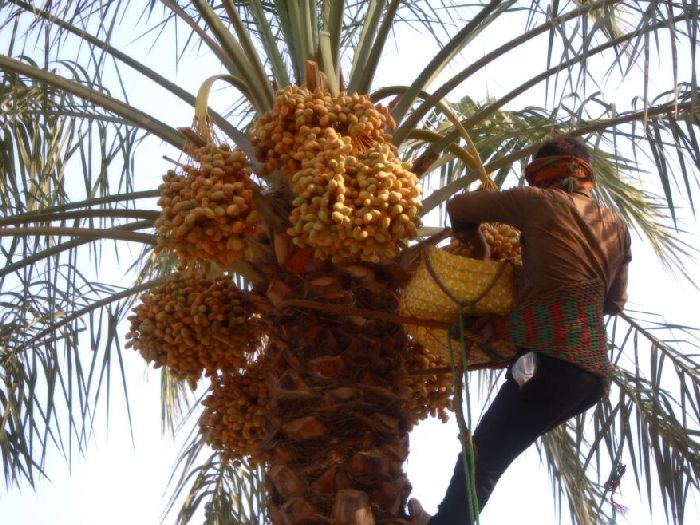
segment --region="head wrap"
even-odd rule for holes
[[[569,155],[558,155],[538,158],[532,161],[525,169],[525,177],[529,184],[537,186],[546,182],[550,182],[571,177],[577,179],[577,184],[587,188],[592,187],[593,181],[593,171],[590,163],[585,159],[580,157]]]

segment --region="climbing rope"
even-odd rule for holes
[[[509,261],[503,261],[490,283],[472,299],[459,299],[444,284],[434,269],[426,251],[421,250],[421,255],[425,263],[427,271],[440,290],[459,307],[458,323],[459,335],[459,348],[461,359],[461,370],[458,370],[452,336],[448,329],[447,334],[447,343],[454,382],[455,411],[459,430],[462,453],[462,459],[467,489],[467,503],[471,519],[470,525],[474,523],[479,524],[479,508],[478,495],[476,487],[476,467],[474,443],[471,431],[472,425],[468,370],[469,366],[469,354],[466,341],[468,334],[470,338],[470,345],[477,344],[482,352],[495,361],[502,361],[503,357],[491,350],[486,342],[474,342],[474,334],[465,331],[465,315],[473,317],[477,303],[488,295],[502,276]],[[466,419],[462,405],[462,391],[465,395]]]
[[[459,334],[459,348],[462,366],[461,371],[457,369],[453,340],[449,330],[447,334],[447,342],[454,381],[455,411],[457,419],[462,450],[462,458],[467,488],[467,502],[472,523],[479,524],[479,505],[476,487],[476,473],[475,450],[471,431],[472,425],[468,370],[469,366],[469,354],[466,343],[467,335],[465,328],[465,313],[473,317],[476,304],[490,292],[503,274],[507,261],[502,264],[491,282],[473,299],[459,300],[443,283],[433,268],[427,253],[423,253],[426,267],[431,277],[443,293],[459,306],[458,326]],[[481,350],[492,359],[501,360],[502,356],[492,352],[486,343],[477,343]],[[466,419],[462,406],[462,391],[465,395]],[[472,336],[469,344],[475,344]]]
[[[470,300],[460,300],[447,288],[435,271],[426,251],[421,247],[420,251],[428,272],[441,291],[451,300],[459,306],[458,326],[459,330],[459,348],[461,356],[461,371],[457,370],[455,355],[452,338],[449,329],[447,333],[447,342],[454,381],[455,411],[457,418],[462,448],[462,458],[468,491],[468,505],[472,523],[479,524],[479,505],[475,479],[476,475],[475,454],[471,430],[472,425],[468,370],[469,359],[466,342],[465,319],[465,308],[469,316],[473,316],[476,306],[496,285],[502,276],[509,261],[505,260],[490,283],[474,298]],[[474,158],[476,170],[484,189],[498,190],[498,188],[486,172],[478,152],[468,132],[457,119],[450,118],[466,141],[470,152]],[[503,357],[491,351],[485,341],[484,344],[477,343],[484,354],[497,361],[502,361]],[[466,422],[462,406],[462,391],[464,387],[465,394],[467,417]],[[470,334],[470,345],[474,344],[474,334]]]
[[[448,334],[448,343],[450,359],[454,381],[455,411],[459,430],[462,453],[462,460],[465,473],[467,492],[467,502],[471,519],[470,525],[474,523],[479,524],[479,511],[478,496],[476,488],[476,473],[475,452],[471,430],[472,426],[468,371],[468,356],[465,339],[464,314],[461,308],[458,322],[459,332],[459,349],[461,354],[462,370],[457,369],[452,337]],[[462,393],[463,389],[465,393],[465,402],[467,414],[466,421],[462,407]]]

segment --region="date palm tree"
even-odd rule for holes
[[[472,3],[389,0],[247,1],[47,2],[42,5],[10,0],[0,3],[0,92],[1,246],[6,262],[0,273],[2,304],[0,331],[0,444],[6,483],[34,483],[50,450],[83,450],[115,369],[127,395],[122,359],[125,319],[142,293],[159,288],[176,269],[172,255],[156,249],[160,175],[150,172],[164,155],[171,167],[188,163],[180,154],[212,139],[238,146],[258,173],[263,159],[251,138],[261,126],[257,119],[274,109],[278,89],[320,83],[331,93],[362,94],[387,107],[396,125],[386,130],[392,146],[421,178],[423,237],[442,222],[443,204],[456,193],[486,182],[500,187],[521,183],[521,169],[544,138],[556,132],[584,138],[592,148],[598,199],[617,210],[660,258],[684,280],[684,262],[696,253],[679,227],[679,202],[692,203],[700,165],[696,55],[700,11],[696,3],[619,0],[541,3],[491,0]],[[183,524],[203,507],[207,523],[402,522],[410,486],[402,469],[408,450],[408,430],[434,406],[414,402],[411,394],[437,384],[443,401],[449,370],[417,370],[414,349],[395,316],[403,275],[385,261],[342,264],[335,260],[298,266],[301,252],[287,242],[290,181],[278,167],[259,179],[259,207],[267,234],[256,238],[256,265],[239,261],[217,272],[249,291],[266,336],[260,341],[257,384],[264,384],[267,400],[261,460],[217,446],[195,427],[176,463],[171,506],[187,493],[177,518]],[[539,449],[576,523],[607,524],[615,508],[603,503],[613,484],[600,482],[626,462],[649,495],[661,493],[668,519],[682,525],[686,506],[700,480],[699,408],[700,364],[684,351],[695,343],[693,332],[642,314],[625,314],[609,321],[610,350],[616,369],[611,397],[599,403],[591,418],[578,418],[544,436]],[[173,428],[190,412],[202,412],[186,380],[162,370],[163,422]],[[387,44],[392,39],[400,60],[411,30],[433,35],[439,49],[415,78],[403,79]],[[494,98],[478,80],[481,71],[513,56],[526,67],[498,78],[504,93]],[[127,263],[126,277],[109,280],[110,254]],[[497,380],[497,374],[469,371],[463,378],[479,373],[488,385]],[[232,89],[212,92],[214,82],[231,84]],[[463,433],[471,423],[457,410]]]

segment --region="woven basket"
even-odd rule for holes
[[[467,369],[472,370],[484,368],[502,368],[508,365],[516,354],[518,348],[506,341],[489,341],[487,345],[480,345],[467,341]],[[462,364],[460,341],[453,339],[450,344],[447,330],[414,325],[405,324],[404,327],[407,333],[417,342],[423,346],[426,350],[434,355],[440,355],[448,362],[450,362],[450,350],[454,353],[455,363]]]
[[[514,307],[515,297],[514,267],[508,262],[481,261],[452,254],[432,246],[424,249],[418,268],[403,292],[399,307],[400,315],[420,319],[455,323],[458,319],[460,306],[455,300],[470,302],[465,310],[469,315],[505,314]],[[468,351],[469,368],[488,366],[504,366],[515,353],[515,348],[505,342],[499,342],[486,349],[474,344]],[[405,328],[408,334],[432,353],[449,358],[448,330],[407,324]],[[454,351],[458,351],[458,344],[453,344]],[[450,292],[451,298],[442,288]]]

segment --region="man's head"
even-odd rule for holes
[[[563,136],[555,136],[544,143],[537,151],[532,162],[525,169],[526,179],[530,185],[545,188],[554,188],[572,192],[590,193],[593,185],[593,174],[589,159],[589,154],[585,145],[576,138]]]
[[[560,156],[565,155],[583,158],[586,162],[590,158],[588,150],[584,144],[579,139],[568,136],[554,136],[543,143],[534,155],[535,159],[545,157]]]

